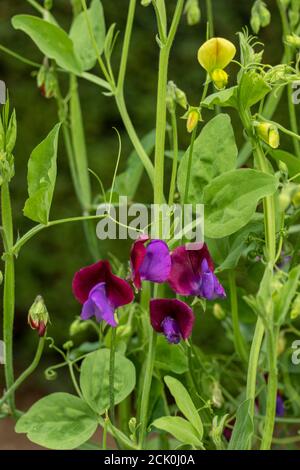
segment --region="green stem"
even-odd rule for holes
[[[150,332],[148,355],[147,355],[142,392],[140,412],[139,419],[140,426],[139,431],[139,448],[143,449],[147,429],[148,419],[148,414],[149,398],[151,387],[153,371],[154,368],[155,352],[157,335],[152,328]]]
[[[189,190],[191,172],[193,155],[194,144],[197,133],[198,126],[197,126],[193,129],[190,143],[189,150],[188,165],[187,169],[184,194],[183,204],[186,204],[188,200]]]
[[[178,134],[177,123],[176,114],[175,110],[171,112],[171,114],[172,134],[173,146],[173,157],[172,170],[170,186],[169,195],[169,200],[168,202],[170,206],[172,205],[174,201],[174,197],[176,186],[177,167],[178,165]]]
[[[5,264],[4,289],[3,296],[3,337],[5,345],[6,359],[4,367],[5,371],[6,388],[9,389],[13,386],[14,381],[13,360],[13,331],[15,304],[15,281],[14,258],[12,253],[8,253],[11,249],[13,245],[13,228],[11,204],[9,186],[8,182],[3,182],[1,190],[1,201],[2,223],[2,227],[4,235],[6,253],[4,258]],[[12,392],[9,397],[9,406],[14,413],[15,408],[14,393]]]
[[[207,19],[207,20],[209,24],[209,37],[214,37],[214,27],[213,14],[212,1],[210,0],[206,0]]]
[[[286,12],[286,8],[281,0],[277,0],[277,3],[281,18],[283,31],[283,39],[284,47],[286,58],[287,63],[289,63],[293,60],[291,49],[286,43],[285,40],[286,36],[290,34],[290,29],[288,20]],[[288,106],[290,121],[291,128],[294,134],[298,135],[298,127],[295,107],[293,103],[292,98],[293,89],[290,83],[287,88],[287,96]],[[296,155],[300,158],[300,144],[294,135],[292,138]]]
[[[110,357],[109,372],[109,388],[110,410],[110,419],[112,423],[113,425],[115,421],[115,415],[114,411],[115,405],[114,388],[115,362],[115,358],[116,336],[116,328],[112,328],[111,333]]]
[[[239,323],[238,306],[238,302],[236,281],[235,274],[234,270],[230,270],[228,275],[229,281],[230,296],[231,306],[232,322],[234,335],[234,341],[236,350],[238,354],[243,361],[247,362],[248,356],[246,345],[243,337],[241,333]]]
[[[37,367],[40,361],[43,352],[45,341],[45,337],[41,337],[43,338],[40,338],[35,356],[31,364],[18,378],[6,392],[0,401],[0,409],[5,402],[10,400],[15,390],[32,374]]]
[[[82,394],[80,388],[78,384],[74,373],[73,364],[72,362],[68,361],[68,366],[70,374],[71,379],[75,390],[79,397],[82,398]]]
[[[258,317],[251,346],[249,358],[249,363],[247,376],[246,399],[251,401],[251,406],[249,411],[251,416],[254,416],[254,407],[256,392],[256,381],[258,365],[259,357],[263,338],[264,334],[264,326],[262,321],[260,317]]]

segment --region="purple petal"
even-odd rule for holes
[[[173,318],[176,322],[179,328],[180,333],[183,339],[187,339],[191,335],[193,326],[195,319],[193,311],[187,304],[177,299],[154,299],[150,301],[150,316],[151,324],[155,331],[160,332],[164,332],[163,326],[163,322],[165,318],[169,317]]]
[[[169,276],[171,268],[171,259],[168,247],[164,241],[160,240],[152,240],[146,248],[146,254],[140,267],[140,273],[141,279],[159,283],[165,282]]]
[[[181,341],[181,336],[178,324],[177,324],[176,320],[171,317],[166,317],[163,321],[161,325],[164,334],[169,343],[177,344]]]
[[[276,403],[276,416],[281,417],[283,417],[285,413],[284,404],[284,403],[283,399],[279,393],[277,394]]]
[[[214,281],[214,274],[211,272],[207,272],[202,274],[202,281],[201,290],[199,293],[200,296],[209,300],[213,300],[215,296],[214,291],[215,282]]]

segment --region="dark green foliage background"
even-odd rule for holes
[[[91,261],[86,247],[81,224],[70,224],[46,230],[30,241],[22,251],[16,265],[16,305],[15,348],[19,368],[31,358],[36,340],[35,335],[27,326],[27,311],[37,294],[43,294],[53,322],[48,332],[57,339],[58,344],[65,341],[68,336],[68,325],[79,312],[79,306],[72,297],[71,284],[74,271]],[[22,215],[22,208],[27,195],[26,182],[27,161],[31,151],[49,131],[57,120],[55,101],[43,98],[36,86],[36,82],[29,67],[0,52],[0,79],[5,81],[9,89],[12,105],[16,107],[18,123],[18,138],[15,153],[16,175],[12,183],[12,198],[16,231],[23,233],[33,224]],[[155,24],[152,10],[138,5],[126,81],[126,97],[129,110],[140,136],[154,128],[155,116],[155,103],[158,49],[155,39]],[[112,127],[116,127],[122,134],[122,168],[131,149],[113,100],[102,95],[98,87],[80,80],[80,90],[87,141],[90,167],[99,174],[106,187],[110,188],[117,152],[117,139]],[[187,94],[191,104],[196,104],[201,94],[204,74],[196,60],[197,49],[205,38],[206,25],[205,2],[201,0],[202,18],[200,25],[190,27],[182,20],[172,54],[169,75]],[[25,0],[0,0],[0,43],[40,63],[42,58],[36,47],[23,33],[14,31],[10,23],[11,17],[18,13],[36,14]],[[252,0],[213,0],[216,35],[225,37],[237,44],[236,32],[249,23]],[[56,219],[80,214],[80,210],[72,186],[65,152],[61,141],[59,156],[59,169],[51,217]],[[267,0],[268,5],[272,13],[272,24],[261,32],[260,39],[266,44],[264,62],[272,64],[279,63],[282,55],[281,28],[275,1]],[[107,26],[115,21],[122,34],[124,30],[128,0],[103,0]],[[199,338],[209,349],[213,349],[216,343],[217,321],[209,314],[205,314],[199,330]],[[54,0],[54,11],[60,24],[68,29],[70,25],[71,9],[69,0]],[[109,244],[102,244],[103,252],[111,251],[126,263],[130,245],[117,241]],[[145,175],[139,189],[138,199],[151,201],[150,185]],[[233,113],[233,121],[239,149],[243,143],[241,127]],[[285,97],[277,113],[281,122],[288,126]],[[180,121],[180,133],[183,150],[188,144],[188,137],[185,131],[185,121]],[[114,58],[118,63],[121,41],[120,35]],[[246,276],[248,287],[251,291],[251,269]],[[253,278],[257,279],[256,267],[252,265]],[[235,66],[230,69],[231,78],[235,77]],[[176,1],[168,0],[171,9]],[[242,280],[246,272],[240,272],[239,276]],[[166,171],[169,178],[170,161]],[[95,183],[94,195],[99,189]]]

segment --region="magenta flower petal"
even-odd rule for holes
[[[282,396],[278,393],[277,392],[276,403],[276,416],[279,417],[283,417],[285,413],[284,404],[284,402]]]
[[[168,280],[170,287],[177,293],[181,295],[187,296],[191,295],[198,296],[211,300],[217,297],[225,297],[226,295],[224,290],[214,273],[214,265],[206,245],[205,244],[196,249],[188,250],[185,246],[181,246],[175,249],[171,254],[171,263],[172,261],[171,271]]]
[[[169,275],[171,268],[171,260],[169,250],[167,244],[161,240],[152,240],[146,247],[145,243],[149,240],[147,236],[143,236],[134,242],[131,252],[131,260],[132,280],[136,288],[141,289],[141,280],[147,280],[153,282],[161,283],[166,281]]]
[[[186,303],[176,299],[154,299],[150,301],[150,316],[151,324],[155,331],[162,333],[164,333],[167,338],[170,342],[178,342],[178,335],[179,333],[184,340],[191,336],[193,326],[195,319],[193,311]],[[170,341],[173,337],[176,341]]]
[[[111,271],[110,263],[107,261],[100,261],[79,270],[75,275],[73,281],[73,291],[74,295],[79,302],[83,304],[88,300],[90,292],[97,284],[105,282],[106,294],[112,306],[115,308],[131,303],[134,297],[133,292],[129,284],[124,280],[114,275]]]
[[[114,315],[114,306],[110,302],[106,294],[106,287],[105,283],[99,283],[90,291],[88,299],[83,305],[81,316],[82,319],[85,320],[95,316],[97,321],[99,322],[103,320],[113,327],[117,326]]]
[[[132,280],[136,288],[139,289],[141,288],[141,277],[139,271],[144,259],[146,254],[146,250],[145,243],[150,239],[147,235],[142,236],[133,243],[130,256],[130,261],[132,273]]]

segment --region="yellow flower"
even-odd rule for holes
[[[228,82],[228,75],[224,70],[220,69],[216,69],[212,72],[211,77],[217,89],[221,90],[225,88]]]
[[[194,130],[198,123],[201,119],[201,116],[199,110],[194,108],[192,108],[188,111],[187,118],[187,131],[190,133]]]
[[[223,70],[232,60],[236,53],[236,49],[233,43],[223,38],[212,38],[204,43],[198,50],[198,60],[201,66],[211,75],[215,69],[219,69]]]
[[[260,138],[274,149],[278,148],[280,144],[280,136],[278,130],[278,129],[274,124],[267,122],[262,122],[258,123],[257,128],[258,134]]]

